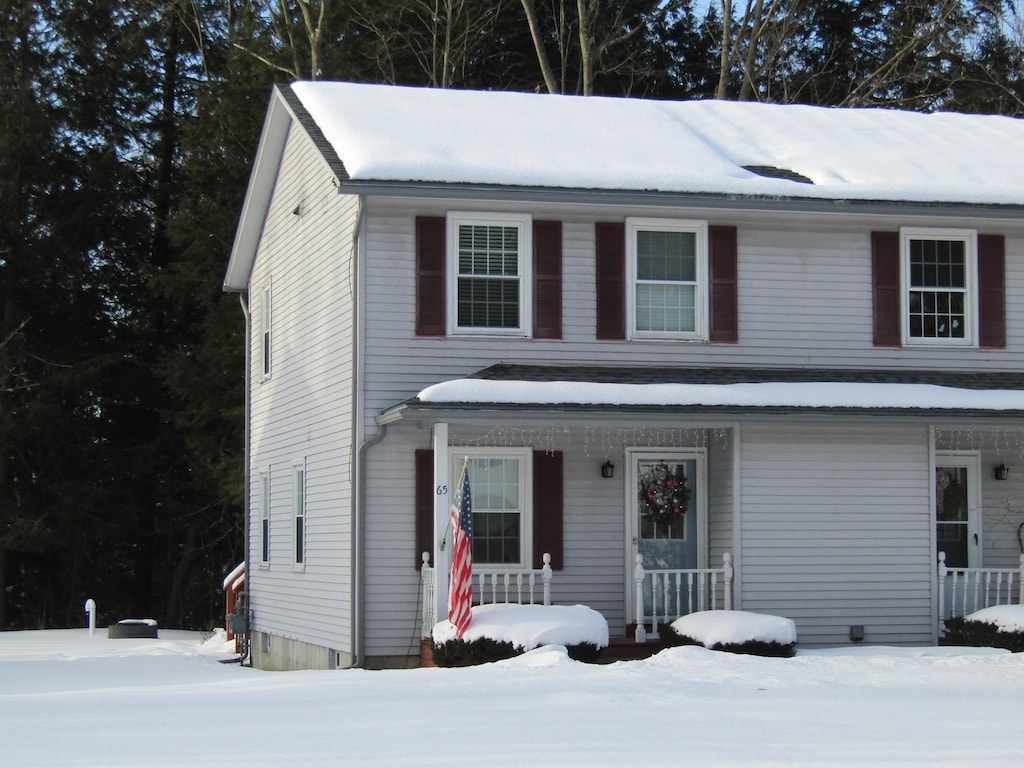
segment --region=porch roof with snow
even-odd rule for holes
[[[985,416],[1009,419],[1024,419],[1024,373],[987,372],[809,369],[702,368],[535,365],[500,363],[461,379],[442,382],[423,389],[417,396],[384,410],[378,420],[383,424],[403,419],[438,419],[450,416],[489,416],[502,412],[549,414],[640,415],[662,416],[666,414],[713,416],[735,415],[814,414],[960,418]]]
[[[853,109],[706,100],[687,102],[404,87],[319,81],[277,86],[271,98],[225,282],[225,289],[244,291],[290,125],[297,123],[311,139],[342,192],[433,195],[542,193],[554,199],[694,199],[705,205],[819,207],[840,204],[949,208],[984,207],[989,215],[1024,216],[1024,120],[1007,117],[945,113],[925,114],[883,109]]]

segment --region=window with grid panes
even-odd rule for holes
[[[975,262],[973,233],[931,233],[905,229],[903,236],[904,294],[905,300],[904,323],[905,340],[909,344],[975,344],[973,315],[975,302],[973,294]]]
[[[531,455],[528,450],[483,451],[479,449],[467,457],[466,466],[469,476],[472,502],[473,528],[472,553],[474,568],[490,566],[515,566],[526,567],[530,560],[528,532],[531,528],[529,517],[529,471]],[[459,456],[453,471],[452,479],[458,479],[464,459]]]
[[[453,281],[450,305],[454,333],[483,333],[525,335],[528,331],[529,318],[527,310],[530,288],[530,244],[529,217],[470,214],[449,214],[449,227]]]
[[[707,244],[707,229],[704,222],[632,219],[627,221],[627,274],[631,288],[628,294],[630,333],[632,338],[659,338],[702,339],[706,337]]]

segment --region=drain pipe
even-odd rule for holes
[[[363,241],[360,236],[365,216],[365,197],[359,194],[356,201],[357,213],[352,235],[351,254],[353,295],[353,339],[352,343],[354,366],[351,394],[354,418],[353,440],[359,446],[354,453],[355,461],[352,476],[353,486],[351,520],[351,598],[352,621],[350,644],[352,657],[351,666],[357,668],[364,664],[364,642],[365,610],[363,605],[364,583],[365,536],[364,531],[366,456],[370,448],[384,438],[387,429],[382,428],[372,437],[364,440],[363,413],[365,400],[363,391],[364,373],[364,302],[362,258]]]
[[[352,599],[353,603],[353,633],[352,642],[353,654],[352,667],[361,667],[364,662],[363,655],[363,638],[365,615],[365,607],[363,601],[364,564],[365,548],[363,519],[365,511],[365,497],[366,455],[370,448],[383,440],[387,432],[387,425],[381,425],[377,434],[363,442],[357,453],[356,482],[354,497],[353,533],[352,537],[353,555]]]
[[[251,480],[250,463],[250,394],[251,372],[251,317],[247,292],[239,292],[239,299],[245,322],[245,357],[243,418],[244,471],[243,500],[243,557],[246,581],[244,598],[245,622],[245,639],[242,645],[239,661],[241,667],[248,658],[251,666],[251,635],[252,615],[250,598],[251,594],[250,543],[250,484]]]

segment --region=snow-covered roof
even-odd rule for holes
[[[245,290],[290,125],[301,124],[343,191],[419,190],[444,195],[459,190],[525,191],[567,195],[685,196],[708,204],[809,205],[843,202],[934,207],[983,206],[1002,215],[1024,216],[1024,120],[1007,117],[945,113],[927,114],[880,109],[849,109],[709,100],[683,102],[490,91],[469,91],[316,81],[277,86],[271,98],[224,283],[225,290]]]
[[[1005,117],[945,113],[927,114],[881,109],[849,109],[709,100],[681,102],[490,91],[467,91],[330,82],[295,82],[290,89],[342,164],[349,180],[490,185],[824,199],[1024,205],[1024,120]],[[811,183],[785,178],[768,178],[744,167],[773,167],[805,176]]]
[[[936,413],[959,416],[994,415],[1017,418],[1024,415],[1024,376],[1016,373],[963,371],[886,371],[819,369],[671,368],[541,365],[500,363],[468,377],[440,382],[422,389],[414,398],[386,410],[381,419],[386,421],[419,411],[456,410],[495,410],[662,412],[667,410],[694,413],[801,411],[807,412],[823,410],[862,413],[896,412],[910,415]]]

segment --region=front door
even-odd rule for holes
[[[936,545],[937,552],[945,552],[947,566],[951,568],[972,568],[981,567],[981,552],[979,492],[979,456],[975,453],[937,452],[935,474],[935,499]]]
[[[645,570],[703,568],[706,562],[706,541],[705,454],[700,451],[664,451],[634,450],[629,452],[630,477],[627,482],[627,501],[631,546],[629,553],[627,575],[629,616],[635,616],[634,604],[636,591],[634,568],[636,555],[640,554]],[[644,592],[645,615],[650,614],[650,588]]]
[[[945,552],[945,562],[949,569],[977,568],[982,566],[982,550],[980,518],[980,458],[977,453],[963,452],[937,452],[934,478],[936,541],[936,552]],[[948,574],[943,583],[942,618],[967,613],[979,607],[970,597],[975,594],[975,574]]]

